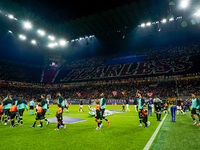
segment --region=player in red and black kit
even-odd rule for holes
[[[42,125],[43,119],[43,110],[41,106],[41,104],[39,101],[37,111],[37,115],[35,121],[34,120],[34,125],[29,126],[32,128],[36,128],[35,127],[37,120],[40,120],[40,124],[39,128],[43,128],[43,123]]]
[[[11,124],[10,128],[11,127],[14,127],[15,126],[14,121],[14,119],[18,111],[17,106],[15,106],[15,102],[12,102],[12,106],[10,108]]]
[[[3,114],[3,109],[2,111],[3,106],[1,102],[0,103],[0,123],[1,121],[1,117]]]
[[[57,128],[54,130],[59,130],[60,125],[63,125],[65,130],[66,126],[66,125],[63,124],[62,117],[63,110],[61,105],[59,102],[58,107],[59,107],[57,112],[56,113],[57,120],[58,124],[57,122]]]
[[[100,118],[100,110],[101,112],[100,102],[101,101],[97,100],[96,101],[97,106],[96,104],[96,110],[95,121],[97,122],[97,126],[96,130],[97,130],[101,129],[100,124],[101,124],[99,120]]]

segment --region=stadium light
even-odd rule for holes
[[[67,43],[67,41],[62,39],[62,40],[59,41],[60,46],[65,46]]]
[[[160,22],[165,23],[167,22],[167,19],[164,19]]]
[[[191,1],[188,0],[182,0],[180,3],[180,7],[181,9],[185,9],[189,6],[189,2]]]
[[[174,21],[174,18],[172,17],[168,20],[170,21]]]
[[[49,35],[48,38],[52,41],[56,40],[55,39],[55,37],[51,35]]]
[[[27,21],[23,23],[24,28],[30,30],[28,29],[32,29],[32,24],[28,21]]]
[[[145,27],[145,23],[143,23],[142,22],[141,27]]]
[[[79,40],[82,40],[84,38],[80,37]]]
[[[195,17],[200,17],[200,10],[195,13],[194,14]]]
[[[25,36],[21,34],[20,33],[19,38],[22,40],[26,40],[26,36]]]
[[[151,22],[147,22],[149,23],[146,23],[146,26],[151,26]]]
[[[39,30],[37,31],[39,35],[44,36],[45,35],[45,31],[41,30]]]
[[[11,34],[12,34],[12,31],[10,30],[7,31]]]
[[[58,46],[58,43],[49,43],[48,46],[49,48],[53,48]]]
[[[71,40],[71,42],[74,42],[76,40]]]
[[[37,43],[36,40],[32,40],[31,43],[34,45]]]
[[[10,19],[14,19],[14,16],[10,14],[11,15],[8,15],[9,20]]]

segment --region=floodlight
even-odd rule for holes
[[[19,38],[22,40],[26,40],[26,36],[25,36],[21,34],[20,33]]]
[[[41,30],[36,31],[40,34],[38,35],[44,36],[45,35],[45,31]]]
[[[146,26],[151,26],[151,22],[147,22],[149,23],[146,23]]]
[[[14,19],[14,16],[10,14],[11,15],[8,15],[9,20],[10,19]]]
[[[31,43],[34,45],[37,43],[36,40],[32,40]]]
[[[60,46],[65,46],[67,43],[67,41],[63,39],[59,41]]]
[[[180,8],[182,9],[186,9],[189,5],[189,0],[182,0],[180,3]]]
[[[53,48],[59,45],[57,44],[59,43],[50,43],[49,42],[48,47]]]
[[[142,22],[141,27],[145,27],[145,23],[143,23]]]
[[[52,41],[56,40],[55,39],[55,37],[51,35],[49,35],[48,38]]]
[[[200,17],[200,10],[195,13],[194,14],[195,17]]]
[[[174,18],[172,17],[168,20],[170,21],[174,21]]]
[[[28,21],[27,21],[23,23],[24,28],[27,29],[31,29],[32,28],[32,24]]]
[[[167,19],[164,19],[160,22],[165,23],[167,22]]]

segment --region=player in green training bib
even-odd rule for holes
[[[195,94],[192,94],[192,103],[191,116],[194,121],[193,125],[196,125],[197,124],[197,120],[196,122],[194,115],[195,114],[198,116],[199,120],[198,126],[200,126],[200,122],[199,109],[200,106],[199,101],[196,97]]]

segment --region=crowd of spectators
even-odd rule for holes
[[[68,60],[63,64],[61,68],[64,69],[82,68],[93,67],[104,65],[105,61],[111,59],[115,57],[116,56],[100,56],[98,57],[93,57],[89,58],[77,59]]]
[[[73,86],[65,88],[61,87],[54,88],[34,87],[24,87],[5,85],[0,87],[1,89],[0,93],[0,97],[1,99],[5,98],[8,93],[15,95],[23,94],[26,99],[29,100],[32,98],[39,98],[41,94],[50,94],[53,100],[54,99],[56,98],[56,92],[61,92],[64,97],[67,98],[74,99],[78,99],[99,98],[99,93],[104,92],[106,97],[106,98],[119,99],[124,99],[124,94],[123,96],[122,91],[126,91],[126,97],[129,97],[130,99],[134,99],[136,95],[138,89],[143,96],[148,98],[147,92],[148,93],[154,93],[154,95],[152,96],[166,98],[172,97],[183,96],[190,96],[192,92],[193,93],[197,95],[199,95],[200,89],[200,80],[199,78],[195,78],[193,79],[189,79],[174,81],[168,81],[150,82],[144,81],[146,82],[140,82],[120,83],[100,85],[88,84],[80,86]],[[118,92],[116,96],[113,95],[113,91],[114,91]],[[77,91],[81,93],[81,97],[78,97]]]
[[[30,83],[35,82],[39,82],[41,77],[42,71],[42,69],[38,67],[23,66],[15,63],[8,64],[6,63],[2,63],[1,61],[0,70],[0,80],[12,81],[21,82],[28,82]]]
[[[186,45],[172,46],[159,48],[157,49],[152,49],[148,50],[145,52],[147,60],[152,60],[165,59],[169,58],[172,59],[190,55],[191,56],[195,55],[199,55],[200,53],[200,45],[196,43],[192,43],[188,45]]]

